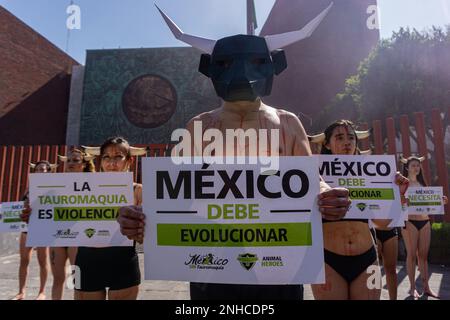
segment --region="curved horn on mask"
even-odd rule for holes
[[[56,170],[58,168],[58,164],[50,164],[50,167],[51,171]]]
[[[96,147],[82,146],[82,147],[86,153],[87,153],[94,156],[99,156],[101,154],[101,150],[100,147]]]
[[[406,160],[402,155],[400,158],[400,161],[401,163],[406,165],[408,162],[407,158]]]
[[[175,38],[200,50],[208,54],[212,54],[214,48],[217,41],[214,40],[203,38],[196,36],[185,34],[161,9],[155,4],[156,7],[160,13],[173,34]]]
[[[322,144],[325,140],[325,133],[323,133],[316,135],[312,136],[308,136],[308,140],[312,143]]]
[[[427,159],[423,156],[418,158],[420,162],[426,161],[424,160]]]
[[[84,158],[85,161],[91,161],[95,159],[95,156],[90,154],[86,153],[83,158]]]
[[[147,152],[146,148],[142,148],[130,147],[130,155],[133,156],[142,156],[147,154]]]
[[[67,162],[68,158],[69,157],[65,156],[58,155],[59,160],[62,162]]]
[[[359,140],[365,139],[370,137],[370,131],[357,131],[355,132]]]
[[[360,151],[360,154],[363,155],[372,155],[372,150],[371,149],[367,149],[369,150]]]
[[[306,25],[306,26],[299,30],[280,34],[276,35],[265,36],[266,41],[270,52],[283,48],[289,45],[305,39],[311,36],[316,29],[327,15],[331,9],[334,3],[333,2],[315,18]]]
[[[36,168],[36,164],[30,162],[29,164],[31,169],[35,169]]]

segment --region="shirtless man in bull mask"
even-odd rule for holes
[[[278,35],[263,37],[251,35],[237,35],[214,41],[183,33],[170,18],[160,10],[161,14],[176,38],[205,52],[201,57],[199,71],[211,79],[218,96],[223,100],[222,106],[215,110],[198,115],[188,123],[187,128],[193,137],[194,125],[197,121],[201,122],[203,130],[218,129],[224,134],[226,129],[268,129],[278,129],[279,134],[278,141],[269,141],[268,156],[307,156],[312,155],[307,136],[300,120],[290,112],[268,106],[261,101],[261,97],[270,95],[274,76],[279,74],[288,67],[284,51],[279,49],[310,36],[331,9],[331,5],[301,30]],[[255,285],[190,283],[191,300],[242,299],[303,299],[303,285]],[[347,189],[331,188],[322,181],[318,199],[319,209],[326,220],[338,220],[344,217],[350,204]],[[118,220],[123,235],[142,244],[144,235],[145,217],[140,207],[126,207],[120,209]],[[251,154],[249,144],[238,146],[233,155],[257,156],[262,154]],[[203,155],[202,150],[194,149],[194,155]],[[274,152],[273,143],[279,146]]]

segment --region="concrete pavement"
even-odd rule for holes
[[[163,281],[143,281],[140,288],[140,293],[138,299],[145,300],[181,300],[190,299],[188,282]],[[15,296],[18,291],[18,277],[19,255],[15,254],[0,258],[0,300],[8,300]],[[441,299],[450,300],[450,267],[430,265],[429,269],[430,273],[430,287],[441,296]],[[38,293],[39,283],[39,271],[36,254],[34,251],[30,266],[27,287],[27,295],[26,299],[34,299]],[[408,292],[409,284],[404,263],[400,262],[397,268],[399,285],[398,292],[398,300],[408,299]],[[51,298],[51,285],[53,280],[50,271],[46,287],[47,300]],[[309,285],[305,285],[305,300],[313,300],[313,296]],[[73,300],[73,290],[65,289],[63,299],[68,300]],[[385,278],[383,275],[383,282],[382,299],[387,300],[389,296],[385,284]],[[139,254],[141,269],[143,276],[143,263],[144,259],[143,254]],[[421,280],[416,281],[418,291],[422,293]]]

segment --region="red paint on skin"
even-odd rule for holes
[[[283,150],[286,150],[286,142],[285,131],[283,126],[281,126],[282,140]],[[280,125],[281,123],[281,115],[280,117]],[[288,125],[290,124],[288,123],[287,123]],[[280,149],[279,152],[281,151]]]
[[[258,128],[259,130],[261,129],[261,125],[260,112],[257,113]],[[257,140],[258,138],[257,153],[260,154],[261,152],[261,151],[259,147],[259,133],[258,131]]]
[[[212,130],[213,129],[216,129],[220,131],[224,136],[225,139],[225,130],[223,128],[223,120],[218,117],[214,120],[212,127],[211,125]],[[223,156],[226,152],[226,148],[225,144],[222,145],[223,149],[221,151]]]
[[[293,140],[291,146],[291,155],[293,155],[295,151],[295,145],[297,136],[294,133],[293,138]],[[291,124],[290,122],[292,122],[292,119],[289,119],[287,120],[288,126],[287,128],[290,128]],[[287,151],[288,147],[286,142],[285,149],[283,150]],[[295,126],[295,123],[294,124]]]
[[[244,116],[242,115],[239,117],[241,118],[240,121],[240,128],[243,129],[244,129],[243,126]],[[244,155],[243,153],[244,157],[247,153],[247,144],[244,138],[244,144],[243,149],[244,147]],[[243,147],[239,145],[239,140],[237,140],[237,144],[236,148],[240,151],[242,148]]]
[[[295,148],[297,136],[294,135],[294,138],[292,146],[291,155],[294,155],[295,151]]]
[[[269,146],[268,145],[269,149],[268,151],[267,149],[267,151],[270,157],[271,153],[270,145],[271,147],[271,140],[270,142],[271,135],[269,133],[269,129],[267,124],[267,120],[268,119],[264,118],[264,122],[265,122],[264,128],[267,129],[267,139]]]

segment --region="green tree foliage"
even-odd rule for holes
[[[357,74],[346,80],[344,92],[337,95],[330,105],[326,107],[320,118],[318,125],[322,128],[338,118],[346,118],[358,122],[370,122],[377,119],[383,120],[387,117],[413,113],[419,111],[428,111],[435,108],[447,109],[450,104],[450,26],[445,30],[437,27],[425,32],[403,28],[393,34],[390,39],[382,40],[369,56],[359,67]]]

